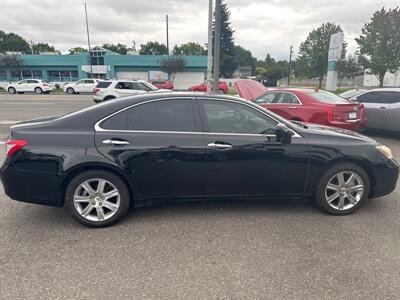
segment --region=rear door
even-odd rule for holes
[[[391,103],[388,110],[388,118],[387,129],[394,131],[400,132],[400,92],[392,92],[391,95],[392,102]]]
[[[308,146],[302,137],[297,135],[289,145],[284,145],[276,141],[275,130],[278,122],[249,104],[228,100],[220,100],[200,98],[199,102],[205,134],[205,145],[208,149],[205,178],[206,194],[211,197],[238,196],[261,196],[274,197],[303,195],[305,183],[307,176],[309,155],[307,151]]]
[[[116,83],[115,88],[116,93],[117,91],[118,97],[123,97],[136,94],[145,93],[145,92],[141,86],[137,83],[136,82],[124,81],[120,81]]]
[[[364,104],[367,121],[367,128],[384,129],[388,129],[389,127],[388,121],[389,113],[389,109],[391,102],[391,92],[385,91],[373,91],[362,94],[356,98],[359,102]]]
[[[200,121],[193,98],[181,98],[150,100],[133,106],[110,117],[96,126],[96,146],[101,153],[116,163],[130,174],[133,185],[137,186],[144,197],[154,199],[166,197],[178,197],[200,196],[204,195],[204,185],[202,180],[205,166],[205,151],[203,134],[199,131]]]

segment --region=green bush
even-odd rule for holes
[[[60,89],[60,86],[57,82],[55,85],[55,89]]]

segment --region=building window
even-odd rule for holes
[[[37,79],[42,79],[42,72],[39,70],[14,70],[16,71],[12,71],[12,81],[18,81],[24,79],[28,79],[32,78]]]
[[[7,75],[6,71],[0,71],[0,81],[7,81]]]
[[[52,82],[66,82],[75,81],[79,80],[78,72],[74,70],[58,70],[56,71],[48,71],[48,80]]]

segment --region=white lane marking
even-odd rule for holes
[[[10,125],[15,124],[19,122],[20,122],[22,121],[8,120],[1,120],[0,123],[0,125]]]
[[[39,102],[0,102],[0,104],[11,105],[28,105],[32,104],[37,105],[51,105],[55,103],[53,102],[49,102],[45,103]]]

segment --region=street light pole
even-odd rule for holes
[[[166,44],[167,48],[167,55],[169,55],[169,26],[168,17],[168,13],[166,16],[166,40],[167,46]]]
[[[90,73],[91,78],[93,75],[93,71],[91,57],[91,47],[90,42],[89,27],[88,22],[87,5],[85,1],[84,5],[85,9],[86,23],[87,37],[88,45],[89,57]]]
[[[287,86],[290,86],[290,82],[291,70],[291,65],[292,55],[293,51],[292,50],[293,46],[290,46],[290,56],[289,58],[288,73]]]
[[[213,11],[213,0],[209,0],[209,5],[208,26],[208,35],[207,56],[207,91],[210,92],[212,91],[212,78],[213,58],[212,51],[213,47],[212,42],[212,31]]]
[[[216,0],[215,13],[215,22],[214,43],[214,60],[213,89],[213,93],[217,93],[219,89],[219,85],[220,63],[220,45],[221,23],[221,0]]]

